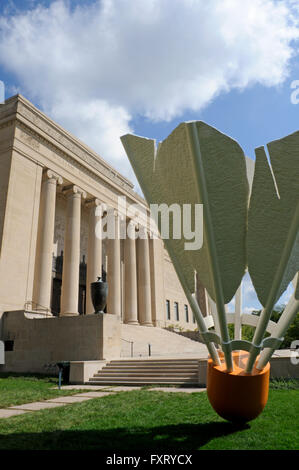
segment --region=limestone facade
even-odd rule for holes
[[[95,228],[103,219],[104,213],[100,214],[95,209],[104,203],[108,211],[115,211],[116,226],[119,231],[118,197],[125,196],[127,205],[137,204],[149,216],[147,204],[133,189],[132,183],[115,170],[98,155],[46,116],[21,95],[16,95],[0,106],[0,319],[4,312],[25,310],[57,316],[70,316],[93,314],[93,309],[90,294],[90,283],[96,280],[97,276],[106,275],[109,287],[107,312],[120,317],[122,322],[162,327],[173,325],[192,330],[196,328],[191,311],[161,239],[152,239],[147,217],[140,228],[144,233],[144,238],[135,240],[130,239],[100,240],[95,236]],[[128,231],[135,231],[134,221],[127,218],[125,222]]]

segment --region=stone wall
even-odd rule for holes
[[[118,358],[120,357],[120,343],[121,331],[120,318],[115,315],[105,314],[63,317],[31,318],[22,311],[4,312],[2,320],[3,341],[13,341],[13,351],[5,351],[5,365],[0,367],[0,371],[35,372],[45,373],[47,370],[45,366],[60,361],[89,361]]]
[[[3,311],[23,309],[26,301],[32,300],[35,252],[41,183],[42,167],[28,159],[23,158],[18,152],[13,151],[10,170],[9,184],[6,201],[2,240],[0,263],[0,316]]]
[[[200,333],[197,331],[176,331],[175,329],[169,328],[169,330],[175,333],[188,338],[194,341],[200,342],[203,343],[202,339],[201,341]]]
[[[186,330],[193,330],[197,328],[197,323],[193,319],[193,315],[190,307],[186,297],[180,283],[172,263],[165,249],[164,256],[164,307],[165,317],[164,326],[169,327],[170,325],[180,327]],[[167,319],[166,310],[166,300],[169,300],[170,304],[170,310],[171,316],[170,320]],[[177,301],[179,305],[179,321],[176,320],[174,305]],[[185,306],[186,304],[188,307],[188,312],[189,322],[186,321]]]

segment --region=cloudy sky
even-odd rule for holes
[[[55,120],[90,146],[117,169],[135,182],[134,175],[118,138],[129,131],[162,141],[180,121],[198,119],[203,120],[238,140],[248,156],[254,159],[254,148],[299,129],[299,105],[291,104],[292,83],[299,78],[298,50],[299,46],[299,10],[297,0],[63,0],[8,0],[0,2],[0,78],[6,85],[6,97],[20,92]],[[246,279],[243,286],[247,312],[259,306],[250,282]],[[281,301],[286,301],[290,294],[290,288]]]

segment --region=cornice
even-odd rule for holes
[[[49,140],[45,138],[30,127],[29,127],[22,121],[17,120],[16,127],[22,131],[24,135],[22,137],[21,142],[23,142],[37,152],[39,152],[39,144],[42,144],[54,153],[62,158],[63,162],[79,170],[87,176],[96,181],[108,189],[111,189],[112,184],[101,176],[103,175],[98,175],[97,172],[101,170],[94,171],[89,167],[88,163],[84,165],[82,161],[82,163],[77,159],[73,158],[70,154],[63,151]],[[130,189],[124,188],[119,188],[115,181],[113,187],[116,194],[120,196],[124,195],[124,191],[131,193]],[[136,199],[135,193],[131,194]],[[142,200],[143,204],[146,202]],[[20,149],[15,149],[18,151]]]
[[[10,121],[14,122],[16,114],[17,106],[17,96],[16,96],[6,100],[4,104],[0,104],[0,126],[6,122],[10,122]]]
[[[36,108],[31,103],[18,94],[17,119],[21,120],[25,118],[29,123],[25,123],[30,127],[30,123],[45,133],[48,136],[69,151],[91,166],[95,168],[103,174],[114,181],[120,186],[132,189],[133,187],[132,183],[120,174],[103,160],[100,156],[96,154],[90,149],[74,137]]]
[[[21,95],[17,95],[6,100],[3,111],[0,115],[0,128],[12,124],[16,121],[16,125],[22,130],[33,137],[37,142],[26,142],[37,151],[38,141],[60,155],[65,160],[90,176],[99,180],[107,188],[112,186],[117,194],[121,195],[125,192],[140,203],[146,205],[146,201],[133,190],[133,184],[118,172],[87,146],[77,139],[39,110],[29,101]],[[91,169],[97,170],[102,177],[97,176]],[[2,116],[10,120],[6,122],[2,122]]]
[[[8,119],[4,121],[0,122],[0,129],[6,128],[12,126],[15,122],[15,118],[11,119]],[[0,117],[1,119],[1,115]]]

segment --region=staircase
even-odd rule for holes
[[[185,384],[192,385],[198,385],[198,380],[199,360],[190,358],[174,359],[163,359],[135,359],[113,360],[108,363],[97,373],[93,377],[89,379],[89,383],[99,385],[99,384],[112,385],[112,384],[133,385],[164,384],[172,384],[181,385]]]

